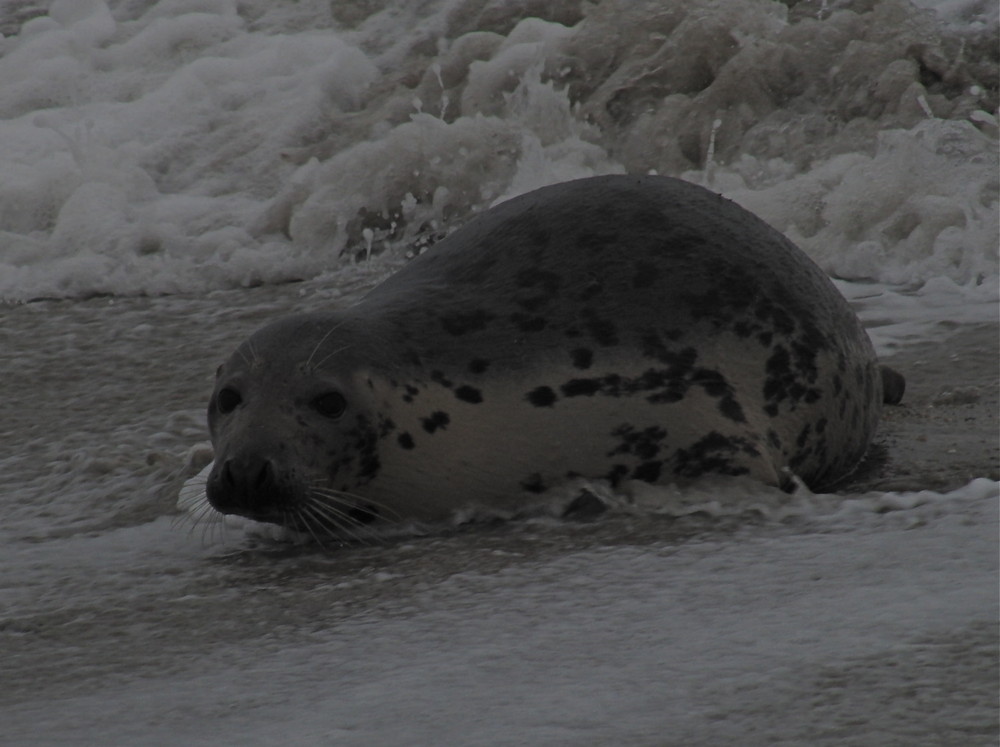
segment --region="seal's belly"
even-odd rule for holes
[[[459,375],[438,375],[400,386],[383,379],[377,388],[383,410],[390,413],[395,428],[379,444],[381,471],[365,488],[366,493],[389,507],[400,500],[407,513],[427,520],[446,517],[458,505],[479,503],[513,510],[575,478],[606,480],[615,488],[633,480],[665,484],[710,474],[746,475],[771,485],[789,485],[792,472],[812,480],[830,467],[832,455],[843,454],[845,462],[858,459],[878,412],[861,389],[837,387],[829,376],[816,380],[815,389],[824,396],[804,397],[768,412],[764,394],[771,380],[765,362],[746,355],[705,357],[686,369],[652,366],[647,358],[633,358],[610,367],[581,370],[548,362],[528,374],[463,384]],[[717,350],[741,351],[732,340]]]

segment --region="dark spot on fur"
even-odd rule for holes
[[[383,439],[396,429],[396,424],[390,419],[380,415],[379,418],[379,425],[378,434],[380,439]]]
[[[779,305],[770,297],[760,298],[754,310],[755,317],[763,323],[768,323],[772,329],[786,336],[791,335],[795,330],[795,321],[785,308]]]
[[[484,372],[488,369],[490,362],[483,359],[477,358],[470,361],[468,368],[469,372],[475,374],[480,374]]]
[[[541,475],[536,472],[520,482],[519,484],[521,488],[528,492],[535,493],[543,493],[548,489],[543,480]]]
[[[623,464],[615,464],[612,468],[605,476],[605,479],[607,479],[613,487],[617,487],[621,480],[628,472],[628,467]]]
[[[430,416],[421,419],[422,426],[427,433],[433,433],[440,428],[443,431],[450,422],[450,418],[447,413],[440,411],[435,411]]]
[[[656,360],[670,367],[669,375],[674,378],[687,377],[693,369],[698,357],[697,349],[690,347],[684,348],[679,351],[673,350],[667,346],[656,332],[644,334],[640,339],[640,343],[643,355]]]
[[[798,374],[809,383],[815,382],[818,375],[818,370],[816,364],[817,352],[815,348],[809,345],[796,342],[791,345],[794,364]]]
[[[633,472],[631,478],[651,483],[656,481],[660,475],[662,467],[662,461],[651,461],[639,465]]]
[[[800,449],[804,447],[810,435],[811,431],[811,424],[807,423],[800,432],[796,440],[796,444]]]
[[[816,388],[808,387],[803,382],[815,380],[817,373],[815,365],[815,353],[804,346],[798,345],[794,346],[795,354],[794,364],[791,352],[779,344],[774,349],[766,364],[766,377],[763,389],[764,398],[766,403],[765,410],[771,416],[777,415],[777,404],[787,401],[793,406],[804,399],[808,404],[819,400],[822,392]]]
[[[406,385],[403,400],[408,403],[412,403],[414,399],[419,392],[417,388],[410,385]]]
[[[584,348],[576,348],[570,352],[572,360],[573,366],[580,369],[588,369],[592,365],[593,355],[591,350]]]
[[[741,423],[746,422],[746,417],[740,404],[731,396],[728,395],[720,399],[718,407],[720,412],[726,417],[735,422]]]
[[[557,398],[554,391],[549,386],[540,386],[526,394],[526,397],[530,403],[537,407],[551,407]]]
[[[725,378],[717,371],[710,369],[701,368],[693,372],[690,383],[701,386],[708,395],[714,397],[720,397],[732,391]]]
[[[740,452],[756,454],[756,450],[747,439],[739,437],[728,437],[713,431],[686,449],[676,451],[674,473],[684,477],[697,477],[706,473],[733,475],[747,474],[749,469],[735,461]]]
[[[407,432],[402,432],[397,438],[398,443],[403,449],[410,450],[416,446],[411,435]]]
[[[608,320],[600,318],[595,310],[591,307],[586,307],[581,314],[584,326],[591,338],[600,345],[606,347],[617,345],[619,342],[615,325]]]
[[[376,476],[380,468],[380,462],[377,451],[378,436],[367,417],[357,416],[357,426],[347,434],[351,448],[350,451],[358,455],[359,465],[358,476],[362,483],[368,482]]]
[[[774,349],[766,364],[766,371],[769,376],[777,378],[783,377],[790,371],[790,357],[788,351],[782,346],[778,345]]]
[[[359,478],[367,482],[376,476],[380,468],[380,461],[377,454],[370,454],[361,459]]]
[[[480,390],[467,385],[462,385],[455,390],[455,396],[460,400],[474,404],[482,402],[483,398]]]
[[[453,387],[453,382],[446,377],[442,371],[438,370],[433,370],[430,375],[431,380],[439,384],[444,387],[449,389]]]
[[[662,441],[666,438],[667,434],[666,430],[657,426],[648,427],[642,430],[637,430],[633,425],[625,423],[611,431],[611,436],[619,439],[619,444],[605,455],[609,457],[621,454],[628,454],[633,455],[644,461],[649,461],[653,459],[660,453]]]
[[[562,394],[567,397],[584,396],[592,396],[597,393],[602,391],[603,383],[602,379],[594,378],[596,379],[574,379],[564,384],[560,387]]]

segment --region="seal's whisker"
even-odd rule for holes
[[[366,545],[370,541],[358,533],[348,524],[338,519],[337,515],[329,513],[328,508],[320,504],[312,503],[303,507],[310,515],[325,536],[336,541],[342,545],[347,541],[351,541]]]
[[[308,506],[304,506],[291,513],[292,518],[296,521],[296,525],[300,525],[304,527],[306,531],[320,547],[325,547],[324,543],[313,527],[312,514]]]
[[[304,364],[304,368],[308,369],[311,367],[313,358],[331,334],[338,330],[345,322],[342,320],[332,326],[320,339],[316,344]]]
[[[189,525],[189,534],[195,529],[207,512],[209,507],[203,490],[200,495],[193,498],[189,496],[184,496],[183,504],[178,506],[182,512],[172,517],[171,524],[172,528],[179,528],[185,525]]]
[[[252,340],[248,339],[243,344],[236,348],[236,352],[240,357],[245,365],[250,368],[254,367],[256,356],[254,352]],[[247,355],[247,350],[250,350],[250,356]]]
[[[378,532],[370,528],[362,521],[328,500],[328,499],[314,501],[312,504],[316,510],[322,512],[338,530],[349,534],[353,538],[359,541],[377,541],[381,538]]]
[[[194,509],[194,522],[192,530],[200,524],[201,528],[201,540],[203,544],[213,542],[218,534],[219,541],[225,541],[226,535],[225,516],[216,510],[206,501]]]
[[[187,525],[187,533],[189,537],[200,529],[200,540],[204,545],[215,541],[217,530],[219,541],[225,541],[226,527],[224,516],[213,508],[202,493],[199,497],[189,501],[185,512],[172,518],[172,526],[178,528]]]
[[[292,518],[293,525],[305,527],[306,531],[320,547],[325,549],[326,545],[321,538],[319,533],[315,530],[313,525],[316,518],[311,510],[309,504],[297,508],[293,511],[286,514]],[[316,521],[321,529],[322,527],[322,521]]]
[[[314,369],[322,368],[323,364],[329,359],[338,354],[350,348],[352,345],[345,345],[333,351],[324,357],[313,366]]]
[[[252,366],[255,366],[259,364],[261,360],[254,342],[252,337],[247,340],[249,349],[251,354]]]
[[[331,538],[340,538],[346,535],[347,539],[363,543],[364,539],[357,535],[334,514],[330,513],[328,509],[320,504],[312,503],[302,507],[325,535]]]
[[[359,523],[346,512],[327,501],[311,501],[308,505],[315,517],[325,521],[324,527],[334,533],[342,533],[361,544],[377,538],[376,533]]]
[[[218,541],[225,543],[227,536],[227,527],[224,515],[213,510],[211,511],[206,509],[201,518],[207,519],[203,522],[202,539],[203,545],[206,541],[206,534],[209,543],[215,540],[218,535]]]
[[[362,508],[366,505],[378,510],[380,518],[385,518],[391,521],[400,520],[403,518],[399,512],[387,505],[371,498],[347,491],[340,490],[336,490],[322,484],[315,484],[308,487],[311,493],[338,500],[350,499],[360,504]]]
[[[352,515],[351,511],[359,508],[354,502],[364,500],[361,496],[346,493],[342,495],[337,492],[330,492],[330,488],[315,488],[310,491],[318,499],[313,501],[313,505],[320,509],[343,531],[350,532],[352,537],[360,541],[381,541],[381,534],[377,531],[368,527],[367,523]],[[345,495],[355,499],[350,502],[344,500]]]

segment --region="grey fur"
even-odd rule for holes
[[[206,487],[217,509],[290,525],[331,528],[377,517],[440,518],[466,502],[514,508],[575,476],[607,480],[618,486],[630,480],[668,482],[713,473],[750,476],[787,488],[793,472],[814,490],[830,486],[850,473],[861,460],[878,423],[883,397],[883,375],[861,323],[824,273],[785,237],[734,203],[696,185],[665,177],[606,176],[554,185],[510,200],[477,217],[414,260],[347,311],[293,316],[260,329],[222,366],[208,414],[217,463]],[[324,518],[320,523],[309,486],[322,486]],[[340,403],[330,391],[345,397],[344,413],[333,418]]]

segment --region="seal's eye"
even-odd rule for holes
[[[323,416],[334,419],[338,418],[343,414],[346,409],[347,405],[346,399],[338,392],[334,391],[330,391],[314,398],[311,403],[313,408]]]
[[[236,409],[242,402],[242,397],[238,391],[229,387],[225,387],[217,394],[217,406],[220,413],[227,414]]]

